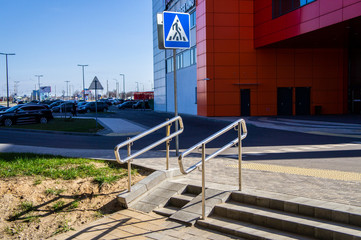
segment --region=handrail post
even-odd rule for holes
[[[242,168],[242,141],[241,136],[242,138],[241,131],[241,122],[239,122],[238,125],[238,160],[239,176],[239,191],[243,190],[242,189],[241,182],[242,184],[242,176],[241,172]]]
[[[131,160],[129,160],[128,163],[128,191],[131,192],[131,179],[132,181],[131,172]],[[127,146],[128,158],[131,154],[131,144],[133,143],[129,143]],[[131,138],[129,137],[126,139],[128,140]]]
[[[166,143],[166,170],[169,170],[169,152],[170,144],[170,140],[167,140]],[[166,130],[166,136],[167,138],[170,134],[170,129],[171,125],[169,125],[171,124],[167,125]],[[168,117],[166,120],[167,121],[169,121]]]
[[[202,219],[205,220],[205,145],[203,142],[202,147]]]

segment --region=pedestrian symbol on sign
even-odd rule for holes
[[[163,16],[158,16],[157,21],[163,25],[163,31],[161,31],[162,35],[159,38],[164,39],[159,42],[164,46],[160,48],[165,49],[169,48],[174,49],[185,49],[190,48],[190,16],[188,13],[170,12],[164,11]]]
[[[184,31],[181,23],[177,15],[175,15],[174,22],[173,20],[172,26],[170,30],[166,39],[168,41],[173,41],[188,42],[188,40],[187,36]]]

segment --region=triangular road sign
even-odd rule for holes
[[[103,90],[103,87],[97,77],[95,76],[91,84],[90,85],[89,90]]]
[[[166,38],[167,41],[173,41],[184,42],[188,42],[188,40],[187,36],[179,19],[177,15],[175,15],[175,17],[173,21],[172,26]]]

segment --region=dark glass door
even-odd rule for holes
[[[241,89],[241,116],[250,116],[250,89]]]
[[[292,115],[293,111],[292,106],[292,89],[290,86],[289,88],[285,87],[279,87],[281,88],[277,88],[277,114],[280,115]]]
[[[310,115],[310,87],[297,87],[295,91],[296,105],[296,115]]]

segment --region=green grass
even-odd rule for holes
[[[39,124],[41,123],[22,125],[14,125],[10,128],[21,129],[46,130],[51,131],[77,132],[84,133],[94,133],[100,130],[104,129],[104,128],[98,121],[98,126],[96,129],[96,121],[93,119],[78,119],[70,118],[72,119],[66,118],[56,118],[51,120],[46,124]]]
[[[47,195],[59,195],[65,191],[64,189],[46,189],[45,192]]]
[[[65,202],[61,200],[53,204],[52,209],[54,212],[58,212],[62,210],[64,208]]]
[[[50,155],[44,155],[25,153],[0,153],[0,178],[20,176],[28,176],[45,177],[55,179],[62,179],[67,180],[79,178],[92,178],[100,185],[113,182],[123,177],[127,176],[127,170],[120,167],[120,165],[115,162],[103,161],[78,158],[68,158]],[[132,169],[132,174],[137,173],[136,169]],[[48,188],[49,194],[53,194],[53,192]],[[62,193],[54,191],[54,195]]]

